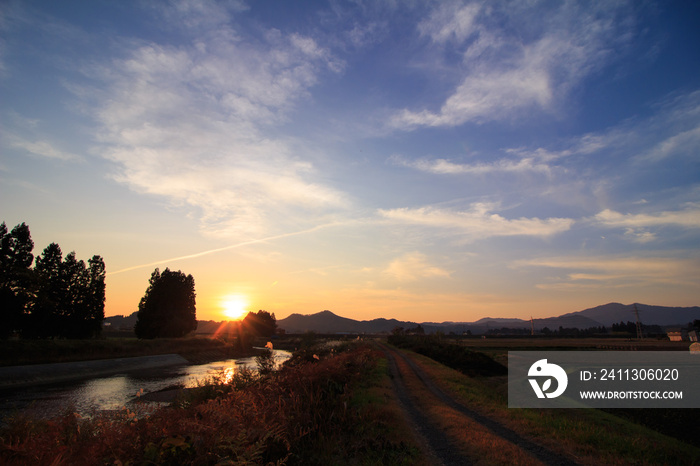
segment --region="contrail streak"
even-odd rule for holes
[[[334,222],[326,224],[319,225],[309,229],[295,232],[287,233],[260,239],[251,240],[223,247],[183,256],[176,257],[129,267],[112,272],[106,274],[108,275],[113,275],[147,267],[164,264],[164,263],[190,259],[199,257],[220,252],[245,246],[298,235],[309,233],[322,229],[342,224],[344,222]]]

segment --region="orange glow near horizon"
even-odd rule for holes
[[[248,311],[249,303],[245,296],[236,294],[237,295],[229,295],[223,298],[221,302],[221,305],[224,316],[230,320],[239,320],[244,318]]]

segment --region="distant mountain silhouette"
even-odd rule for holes
[[[303,333],[311,331],[319,333],[374,333],[389,332],[396,327],[401,326],[410,326],[415,327],[417,324],[409,322],[404,322],[393,319],[388,320],[383,318],[380,318],[369,321],[359,321],[338,316],[330,311],[326,310],[318,313],[309,315],[293,314],[286,318],[277,321],[277,326],[284,329],[289,333]]]
[[[657,325],[664,326],[684,324],[700,318],[700,307],[673,307],[655,306],[637,303],[636,305],[639,312],[640,321],[646,325]],[[609,303],[604,305],[576,312],[562,315],[561,317],[578,316],[583,316],[601,323],[602,325],[609,326],[615,323],[631,321],[635,322],[634,304]]]
[[[277,321],[278,328],[285,329],[287,333],[304,333],[310,331],[321,333],[388,333],[398,326],[407,329],[415,328],[419,323],[382,318],[360,321],[339,316],[327,310],[315,314],[305,315],[296,313]],[[551,318],[533,319],[535,330],[539,331],[546,327],[553,331],[561,327],[583,329],[602,326],[610,327],[614,323],[635,321],[634,304],[609,303],[600,306]],[[486,317],[473,322],[420,322],[426,333],[441,331],[447,333],[452,332],[460,334],[468,330],[473,334],[483,334],[490,330],[504,328],[521,328],[530,329],[531,324],[530,320],[514,318],[494,318]],[[672,307],[656,306],[636,303],[641,322],[646,325],[658,325],[664,327],[684,325],[696,319],[700,319],[700,307]],[[112,330],[131,330],[136,322],[137,312],[127,316],[114,316],[105,318],[105,323],[109,323]],[[199,321],[197,333],[214,333],[221,323],[208,321]]]
[[[321,333],[386,333],[399,326],[405,329],[415,328],[419,323],[380,318],[367,321],[359,321],[339,316],[328,310],[311,315],[293,314],[286,318],[277,321],[277,325],[288,333],[304,333],[310,331]],[[614,323],[632,321],[636,319],[633,310],[633,304],[626,305],[617,303],[611,303],[592,308],[555,317],[532,320],[536,331],[546,327],[552,330],[562,327],[583,329],[604,326],[609,327]],[[475,334],[482,334],[492,329],[509,328],[531,328],[530,320],[511,318],[483,318],[473,322],[445,322],[441,323],[429,322],[420,323],[426,333],[441,331],[447,333],[452,332],[460,334],[468,330]],[[641,322],[646,325],[674,326],[683,325],[696,319],[700,319],[700,307],[668,307],[637,304]]]
[[[486,317],[472,323],[479,325],[500,325],[517,324],[521,324],[528,321],[522,319],[512,318],[496,318]]]

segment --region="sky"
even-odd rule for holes
[[[1,1],[0,9],[0,222],[29,224],[37,256],[52,241],[85,260],[99,253],[107,265],[106,316],[135,313],[154,268],[180,270],[195,277],[198,319],[221,320],[242,310],[275,312],[277,318],[326,310],[360,321],[380,317],[421,322],[474,321],[484,317],[548,317],[613,302],[684,306],[700,304],[700,3],[641,1],[301,1]]]

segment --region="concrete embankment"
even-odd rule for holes
[[[189,364],[188,360],[176,354],[159,355],[73,362],[17,366],[0,367],[0,389],[12,389],[47,384],[59,383],[106,376],[134,371],[147,370]]]

